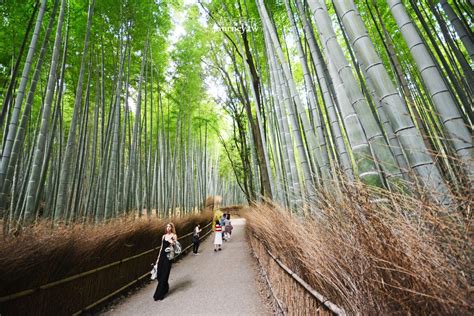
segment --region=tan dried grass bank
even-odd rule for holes
[[[32,289],[36,291],[21,298],[0,302],[0,313],[15,315],[43,314],[47,315],[72,314],[95,302],[138,278],[151,269],[151,263],[156,260],[159,251],[151,251],[143,255],[136,256],[161,245],[161,239],[166,223],[172,221],[176,226],[178,238],[192,231],[196,224],[200,223],[202,227],[209,223],[211,216],[210,212],[202,214],[170,219],[145,218],[135,219],[127,218],[115,219],[108,223],[95,226],[70,226],[51,229],[51,223],[43,223],[30,228],[17,237],[10,237],[0,243],[0,298],[5,296]],[[113,266],[61,284],[39,290],[40,286],[99,268],[127,258],[127,260]],[[180,241],[184,246],[191,243],[191,234]]]
[[[247,219],[249,232],[256,235],[271,252],[315,289],[350,314],[375,315],[394,314],[431,315],[435,314],[452,315],[467,315],[474,307],[472,298],[472,223],[469,199],[458,199],[460,208],[447,211],[441,207],[431,203],[392,193],[377,191],[361,186],[349,186],[343,189],[343,194],[336,198],[330,194],[319,193],[316,200],[311,201],[313,218],[307,217],[303,218],[294,216],[277,206],[260,204],[247,209],[243,214]],[[288,310],[291,315],[305,309],[300,304],[308,304],[300,287],[299,291],[282,291],[289,305],[300,306],[297,310]],[[284,272],[280,269],[269,268],[270,273],[276,274],[271,278],[284,282]],[[277,289],[280,284],[273,284]],[[373,196],[379,197],[374,201]]]

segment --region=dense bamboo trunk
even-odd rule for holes
[[[474,62],[474,42],[472,37],[472,33],[470,30],[466,30],[463,24],[454,11],[450,5],[447,0],[440,0],[443,9],[448,17],[448,19],[453,26],[457,34],[464,45],[472,62]]]
[[[452,38],[444,19],[443,19],[439,10],[430,2],[429,6],[436,19],[441,30],[444,38],[454,55],[451,59],[453,64],[459,63],[462,69],[455,68],[458,74],[458,77],[461,77],[458,82],[466,93],[466,96],[463,100],[463,102],[468,103],[472,103],[472,94],[474,91],[474,73],[466,58]]]
[[[433,60],[417,31],[416,27],[413,23],[408,15],[404,6],[400,0],[387,0],[391,11],[410,50],[417,65],[427,89],[445,129],[448,141],[453,147],[455,151],[470,179],[474,179],[474,168],[472,159],[473,155],[473,147],[471,134],[468,128],[465,124],[461,114],[451,94]]]
[[[464,105],[473,103],[467,99],[469,99],[466,92],[469,88],[461,77],[465,77],[461,73],[457,66],[457,62],[454,57],[452,51],[446,46],[446,42],[451,38],[442,39],[438,33],[438,26],[435,27],[432,22],[433,16],[428,13],[423,6],[419,6],[414,3],[413,0],[410,0],[414,12],[418,18],[432,45],[432,49],[436,52],[437,60],[430,50],[427,51],[432,55],[432,60],[435,66],[437,66],[440,73],[443,76],[447,75],[445,82],[447,88],[449,88],[452,93],[452,97],[458,106],[464,107],[466,112],[470,115],[471,121],[474,119],[472,116],[472,111],[469,110],[469,106]],[[428,42],[424,37],[419,37],[428,49]]]
[[[354,179],[353,169],[351,161],[345,145],[336,112],[333,96],[335,93],[330,91],[329,87],[332,83],[325,64],[322,58],[321,52],[316,42],[312,27],[309,23],[304,12],[304,9],[300,1],[296,1],[296,5],[298,9],[300,18],[303,24],[303,29],[307,38],[313,63],[316,73],[324,103],[327,111],[333,138],[339,158],[340,165],[346,177],[350,180]]]
[[[291,102],[288,103],[288,109],[290,112],[295,112],[295,106],[296,108],[296,113],[292,115],[293,119],[293,127],[295,131],[299,131],[297,134],[304,134],[308,143],[309,154],[305,147],[303,141],[303,137],[297,138],[297,146],[299,157],[302,167],[304,179],[304,192],[312,192],[315,183],[313,180],[313,172],[316,172],[317,165],[312,165],[312,162],[317,163],[312,159],[317,147],[316,137],[307,116],[307,114],[304,110],[291,73],[288,63],[285,58],[274,27],[269,18],[268,13],[262,0],[257,1],[260,13],[263,20],[264,26],[270,42],[274,49],[274,53],[279,60],[278,67],[281,67],[277,73],[282,73],[281,81],[286,82],[291,98]],[[299,121],[301,121],[301,127],[304,131],[300,131]]]
[[[303,75],[306,89],[309,96],[310,110],[314,124],[314,128],[316,129],[315,136],[317,140],[316,157],[319,165],[323,180],[327,180],[331,178],[330,174],[331,168],[322,125],[317,102],[317,97],[315,93],[313,80],[310,74],[306,56],[299,38],[299,35],[292,11],[288,0],[285,0],[285,4],[292,27],[293,33],[297,40],[296,43],[303,71]]]
[[[125,175],[124,186],[124,190],[123,192],[125,200],[125,209],[128,210],[131,208],[132,204],[130,199],[133,195],[133,191],[130,189],[135,187],[135,181],[136,177],[135,175],[136,171],[135,167],[137,158],[137,148],[138,138],[140,133],[141,117],[142,89],[143,79],[144,70],[147,58],[143,58],[142,61],[140,74],[137,88],[138,92],[137,101],[135,107],[133,132],[132,133],[132,140],[130,148],[128,163],[127,173]],[[144,48],[145,53],[144,56],[147,56],[148,44]]]
[[[357,115],[352,107],[344,86],[337,73],[334,65],[330,60],[328,67],[329,73],[332,79],[340,113],[347,131],[347,135],[358,171],[358,177],[367,184],[378,186],[382,186],[382,178],[376,165],[365,133],[361,123]]]
[[[363,128],[372,151],[383,171],[389,183],[393,182],[394,187],[398,185],[398,179],[401,175],[400,170],[388,145],[384,138],[380,128],[365,98],[362,93],[342,50],[338,42],[327,11],[318,0],[312,0],[308,2],[317,25],[321,40],[324,44],[325,53],[331,68],[331,62],[335,68],[335,72],[331,76],[336,87],[337,85],[336,80],[340,80],[344,86],[343,89],[357,115],[358,119]],[[375,170],[369,168],[372,175]],[[367,155],[365,158],[370,159],[371,155]]]
[[[72,158],[76,151],[75,144],[76,146],[76,136],[77,122],[79,118],[79,113],[81,110],[83,95],[83,82],[86,65],[86,59],[88,55],[88,51],[91,25],[95,0],[92,1],[89,6],[86,30],[79,74],[74,103],[74,109],[69,131],[68,138],[60,175],[58,196],[55,213],[55,220],[59,220],[63,217],[68,205],[67,204],[71,184],[70,180],[71,176],[70,174]]]
[[[281,95],[280,90],[280,83],[275,73],[274,68],[273,61],[270,57],[268,58],[271,87],[270,92],[273,97],[272,110],[274,121],[276,134],[275,138],[279,140],[278,142],[274,141],[274,146],[278,148],[281,154],[281,167],[284,179],[283,181],[286,185],[284,188],[286,199],[289,208],[290,199],[289,194],[294,186],[294,180],[292,174],[292,170],[291,166],[294,166],[294,163],[290,162],[290,159],[294,159],[294,155],[292,153],[292,142],[288,131],[287,120],[283,116],[281,112],[282,105],[280,104],[284,99],[280,99]],[[297,187],[299,189],[299,183]]]
[[[57,62],[59,57],[60,44],[65,10],[66,0],[62,0],[58,21],[55,40],[53,49],[51,65],[48,79],[47,90],[42,113],[41,126],[36,144],[35,145],[35,149],[31,174],[28,182],[26,202],[24,216],[24,222],[30,223],[34,220],[36,213],[35,205],[36,207],[36,195],[39,185],[41,168],[44,157],[46,138],[49,131],[50,122],[51,106],[55,89],[56,79]]]
[[[92,200],[94,195],[97,190],[96,169],[96,162],[98,158],[97,150],[98,148],[99,119],[100,101],[100,73],[99,69],[96,70],[97,76],[95,83],[95,96],[94,119],[93,130],[91,150],[92,151],[90,163],[89,172],[88,190],[84,207],[84,221],[89,218],[93,217],[94,204]]]
[[[33,58],[35,53],[44,14],[46,5],[46,0],[42,0],[30,44],[24,65],[19,86],[14,104],[13,112],[9,124],[8,133],[3,148],[0,169],[0,191],[4,192],[3,188],[8,167],[12,153],[12,149],[17,132],[17,129],[20,118],[20,114],[27,84],[29,79],[31,66],[33,62]],[[8,91],[6,96],[8,98]]]
[[[122,79],[124,68],[126,52],[128,48],[128,42],[123,51],[120,47],[121,55],[116,89],[115,96],[113,100],[113,109],[110,115],[112,120],[111,123],[111,133],[112,131],[110,149],[110,163],[107,168],[106,194],[105,198],[104,219],[109,219],[115,215],[116,209],[116,197],[117,189],[116,182],[118,179],[116,172],[119,164],[118,159],[119,147],[119,136],[120,132],[119,128],[120,122],[120,111],[121,97],[123,79]]]
[[[20,151],[23,145],[25,137],[25,133],[29,119],[38,82],[40,78],[41,71],[47,48],[50,34],[51,34],[54,23],[56,13],[59,2],[56,0],[51,12],[51,16],[45,34],[40,52],[32,78],[26,102],[18,129],[11,152],[11,156],[8,165],[2,188],[0,192],[0,210],[6,208],[6,197],[11,187],[14,171],[18,161]]]
[[[282,150],[284,154],[284,159],[286,174],[286,180],[289,184],[288,200],[292,208],[296,205],[300,205],[303,193],[300,182],[299,175],[297,168],[296,157],[294,151],[294,142],[290,133],[289,121],[288,116],[285,110],[290,102],[290,97],[282,80],[281,74],[278,70],[276,59],[271,48],[271,44],[266,41],[267,51],[267,55],[269,62],[269,67],[272,79],[273,79],[275,115],[276,115],[278,121],[282,146]],[[292,135],[297,141],[299,134],[299,129]]]
[[[20,63],[23,57],[24,49],[28,40],[31,29],[33,25],[34,18],[40,6],[40,1],[36,1],[34,8],[27,27],[16,61],[12,71],[10,81],[8,82],[8,86],[4,95],[0,117],[0,127],[2,126],[8,117],[8,112],[12,104],[12,93],[17,81],[17,76]],[[5,150],[5,142],[4,140],[2,152],[6,151]],[[9,133],[6,133],[5,137]],[[31,48],[31,43],[29,48]],[[45,3],[43,0],[43,4]]]
[[[384,45],[386,47],[390,61],[392,65],[398,81],[401,88],[411,115],[416,123],[417,127],[421,134],[424,142],[429,154],[431,154],[433,150],[427,135],[426,126],[422,120],[418,109],[413,99],[412,93],[409,88],[408,83],[398,56],[396,52],[390,35],[384,23],[379,9],[375,0],[371,0],[374,6],[378,21],[382,29],[381,33],[377,26],[377,29]],[[372,11],[370,10],[370,6],[367,2],[369,12],[376,23],[375,19],[372,15]]]
[[[38,192],[35,201],[35,209],[38,209],[38,205],[40,196],[39,196],[42,191],[44,183],[44,177],[46,176],[49,164],[50,155],[53,143],[56,137],[59,143],[58,158],[62,159],[63,129],[63,114],[62,107],[64,99],[64,90],[65,80],[67,56],[69,45],[69,33],[70,31],[69,16],[66,21],[66,32],[64,38],[63,52],[62,53],[61,69],[58,80],[56,89],[57,93],[55,108],[53,114],[53,122],[52,131],[49,140],[46,145],[46,151],[40,178]],[[59,189],[59,177],[55,180],[56,194]],[[62,166],[60,160],[58,163],[58,176]],[[54,206],[56,206],[57,200],[57,195],[54,198]],[[55,132],[56,127],[59,127],[59,131],[55,136]],[[48,211],[49,213],[54,212],[54,208]],[[59,119],[59,124],[56,123]],[[50,218],[55,216],[53,214]]]
[[[404,103],[395,86],[392,82],[380,58],[377,54],[364,25],[352,0],[335,0],[335,7],[347,31],[361,67],[367,75],[382,106],[382,110],[379,114],[386,113],[389,123],[402,146],[410,165],[416,172],[422,183],[430,190],[439,192],[441,196],[446,195],[448,190],[440,173],[429,155],[422,138],[412,121]]]
[[[252,61],[250,51],[246,55],[247,57],[244,61],[244,67],[249,79],[253,78],[253,83],[249,85],[254,100],[257,105],[256,114],[256,122],[254,121],[250,106],[250,101],[247,96],[245,104],[244,103],[250,125],[252,130],[253,140],[255,144],[262,183],[263,195],[271,199],[273,195],[272,180],[270,177],[271,174],[266,143],[263,128],[262,120],[260,117],[260,110],[258,106],[260,98],[258,93],[257,93],[259,85],[255,83],[256,79],[252,76],[252,72],[255,72],[254,66]],[[249,48],[247,43],[245,46],[245,51],[247,52]],[[246,89],[242,84],[242,89],[246,92]],[[237,41],[240,45],[240,40]]]

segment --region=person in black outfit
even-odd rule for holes
[[[199,234],[202,230],[200,228],[200,224],[197,224],[197,225],[194,230],[193,235],[193,239],[192,237],[193,243],[193,254],[198,255],[199,255],[198,251],[200,243],[200,239]]]
[[[173,223],[168,223],[166,226],[166,233],[162,237],[162,243],[159,254],[157,260],[158,264],[157,271],[157,278],[158,284],[155,292],[153,297],[155,301],[162,300],[167,293],[169,289],[169,285],[168,281],[171,269],[172,261],[168,259],[167,255],[169,251],[167,253],[166,249],[173,246],[177,239],[176,231]]]

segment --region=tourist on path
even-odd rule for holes
[[[159,254],[157,260],[158,267],[157,268],[157,276],[158,284],[155,292],[153,297],[155,301],[162,300],[167,293],[169,289],[169,285],[168,281],[170,273],[172,262],[167,256],[166,248],[173,246],[177,240],[177,237],[175,227],[173,223],[168,223],[165,229],[165,233],[162,237],[162,242]]]
[[[233,227],[229,218],[231,216],[227,216],[225,220],[224,229],[224,237],[226,241],[230,240],[231,235]]]
[[[202,230],[201,228],[200,230],[200,224],[197,224],[197,225],[194,230],[193,235],[193,253],[196,255],[200,254],[198,252],[198,251],[200,243],[200,237],[199,235]]]
[[[216,220],[215,225],[215,230],[214,247],[214,251],[220,251],[222,246],[222,240],[223,242],[222,235],[222,228],[218,220]]]
[[[226,215],[223,213],[221,218],[220,219],[219,223],[222,229],[222,239],[225,239],[224,230]]]

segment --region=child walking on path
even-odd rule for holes
[[[222,246],[222,227],[219,222],[219,220],[216,220],[215,225],[215,230],[214,247],[214,251],[220,251]]]

